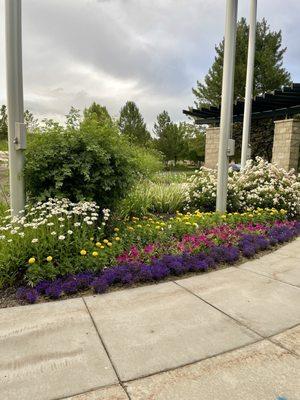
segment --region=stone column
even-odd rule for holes
[[[218,127],[210,127],[206,129],[206,133],[205,154],[205,162],[204,166],[208,168],[215,169],[217,168],[218,158],[219,145],[220,133],[220,128]]]
[[[273,146],[272,157],[272,161],[282,168],[288,171],[293,168],[297,171],[299,158],[300,134],[300,121],[292,119],[287,119],[285,120],[275,121],[274,139]]]

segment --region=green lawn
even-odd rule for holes
[[[0,151],[7,151],[8,149],[8,144],[7,140],[2,139],[1,141],[0,139]]]

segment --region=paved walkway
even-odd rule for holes
[[[281,397],[290,400],[300,399],[300,238],[271,254],[239,266],[175,281],[120,291],[102,295],[0,310],[0,398],[4,400],[129,400],[275,400]]]

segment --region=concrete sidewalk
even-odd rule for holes
[[[0,400],[129,400],[275,400],[280,397],[292,400],[300,400],[300,238],[271,254],[239,266],[175,281],[114,292],[102,295],[0,310]]]

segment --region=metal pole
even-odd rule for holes
[[[20,210],[24,209],[25,203],[24,180],[23,176],[24,158],[23,150],[24,148],[23,141],[25,140],[24,125],[23,90],[22,67],[22,37],[21,14],[21,0],[5,0],[5,7],[6,41],[6,64],[7,86],[8,129],[9,163],[10,191],[10,199],[12,215],[17,215]]]
[[[236,33],[237,19],[237,12],[238,0],[227,0],[226,7],[225,39],[224,44],[224,55],[223,70],[222,91],[221,110],[220,133],[219,151],[218,162],[218,170],[217,193],[216,210],[222,212],[226,212],[228,172],[228,166],[229,162],[227,154],[228,140],[231,136],[232,122],[233,95],[234,91],[234,78],[235,56]]]
[[[249,140],[251,124],[252,101],[254,70],[255,52],[256,30],[257,6],[257,0],[251,0],[250,9],[250,18],[249,39],[248,48],[247,71],[246,83],[245,102],[244,115],[243,126],[242,141],[241,164],[241,168],[243,169],[249,156],[248,153]]]

